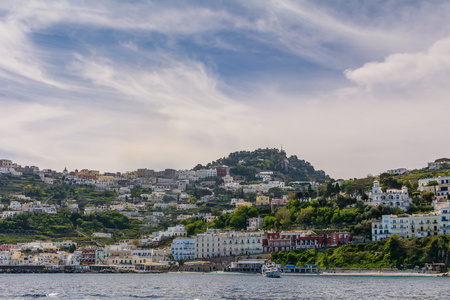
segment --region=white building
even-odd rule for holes
[[[184,220],[193,218],[193,215],[184,215],[182,214],[177,216],[177,220]]]
[[[110,239],[113,236],[112,233],[95,232],[94,232],[92,235],[93,237],[106,238]]]
[[[169,205],[166,203],[155,203],[154,206],[154,208],[159,208],[164,209],[168,208]]]
[[[418,188],[416,188],[420,191],[426,191],[426,187],[427,187],[429,182],[433,181],[437,181],[438,183],[438,178],[428,178],[424,179],[419,179],[418,182]]]
[[[1,219],[13,218],[17,215],[21,213],[21,211],[3,211],[1,214]]]
[[[216,177],[217,175],[217,170],[215,169],[201,169],[196,172],[196,175],[199,177],[197,178],[203,179],[201,178]]]
[[[72,259],[73,254],[72,253],[64,252],[60,252],[59,255],[59,259],[60,265],[70,265],[70,263]]]
[[[386,172],[396,175],[402,175],[406,173],[407,171],[407,169],[405,168],[398,168],[396,169],[389,170]]]
[[[383,215],[381,220],[372,220],[372,241],[387,239],[392,235],[397,235],[401,238],[419,238],[427,236],[434,236],[439,234],[444,231],[448,232],[449,221],[449,214],[450,210],[445,210],[445,213],[437,212],[426,214],[414,214],[409,216]]]
[[[250,218],[248,219],[247,230],[257,230],[261,228],[263,226],[264,222],[264,218],[263,218],[259,216],[258,217]]]
[[[67,240],[63,241],[56,241],[52,243],[54,246],[59,248],[64,247],[70,247],[71,245],[75,245],[73,246],[77,247],[77,243],[72,241],[73,240]]]
[[[440,217],[439,221],[440,229],[440,234],[450,234],[450,205],[449,207],[443,208],[440,212],[439,217]]]
[[[218,234],[220,231],[212,230],[208,230],[207,232],[202,234],[198,234],[195,238],[195,258],[204,258],[219,257],[221,254],[221,247],[223,240],[222,236]]]
[[[178,206],[177,204],[177,209],[180,210],[185,210],[194,209],[198,207],[196,204],[179,204]]]
[[[96,180],[95,183],[96,188],[100,190],[106,190],[108,186],[108,182],[105,180]]]
[[[194,238],[178,238],[174,239],[171,245],[171,252],[174,260],[178,261],[181,260],[191,260],[195,259],[195,245],[196,239]]]
[[[263,252],[262,241],[264,232],[262,231],[249,232],[245,231],[233,231],[221,232],[217,230],[208,230],[206,233],[197,235],[195,239],[195,246],[196,258],[207,258],[223,256],[228,256],[261,253]]]
[[[222,236],[221,256],[226,256],[241,255],[261,253],[263,252],[262,241],[264,233],[263,231],[231,231],[219,234]]]
[[[20,210],[22,206],[20,202],[16,201],[11,201],[9,207],[13,210]]]
[[[0,265],[7,265],[9,264],[10,252],[8,251],[1,251],[0,254]]]
[[[273,173],[272,171],[262,171],[264,172],[260,172],[255,176],[261,178],[263,182],[264,181],[270,181],[272,177]]]
[[[404,211],[408,210],[408,209],[412,203],[412,199],[409,196],[407,187],[403,186],[401,190],[393,189],[389,189],[385,192],[383,192],[380,186],[379,181],[374,181],[372,191],[369,195],[369,200],[366,201],[367,204],[373,206],[384,205],[392,207],[398,207]]]
[[[439,184],[438,189],[436,192],[436,198],[439,199],[444,199],[448,198],[447,195],[449,195],[450,185],[450,176],[447,176],[443,177],[438,177],[438,182]]]
[[[152,235],[153,239],[156,241],[162,241],[160,240],[164,237],[176,237],[185,236],[187,233],[183,225],[177,225],[173,227],[169,227],[166,231],[162,231],[154,232]]]

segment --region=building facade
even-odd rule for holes
[[[263,252],[274,252],[295,250],[304,249],[312,249],[325,247],[325,237],[317,235],[311,231],[299,231],[297,232],[283,232],[267,233],[267,237],[263,238]]]
[[[412,200],[409,196],[407,187],[403,186],[401,190],[393,189],[389,189],[384,192],[381,189],[379,181],[374,181],[372,191],[369,195],[369,199],[365,203],[372,206],[384,205],[392,207],[397,207],[403,210],[403,211],[407,211],[411,204],[412,204]]]
[[[383,215],[381,220],[372,220],[372,240],[375,241],[387,239],[394,234],[402,238],[419,238],[427,236],[433,236],[441,234],[441,232],[449,232],[448,228],[449,224],[450,209],[444,209],[444,210],[427,214],[415,214],[408,216],[387,215]]]
[[[174,239],[171,245],[171,252],[174,260],[178,261],[181,260],[191,260],[195,259],[196,255],[195,249],[196,239],[194,238],[177,238],[175,239]]]

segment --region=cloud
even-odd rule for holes
[[[50,85],[59,86],[59,84],[50,78],[42,71],[43,66],[33,53],[33,48],[27,38],[27,31],[22,29],[17,24],[10,22],[0,22],[0,38],[2,41],[0,44],[0,76],[11,79],[19,80],[28,79]]]
[[[438,83],[445,83],[447,88],[448,86],[450,71],[450,37],[436,42],[426,51],[413,53],[397,53],[390,55],[382,62],[371,62],[364,64],[364,66],[355,70],[347,69],[344,73],[347,78],[359,85],[368,89],[372,89],[389,86],[397,88],[403,88],[407,87],[412,88],[425,84],[433,84],[433,88]]]
[[[33,164],[58,170],[88,168],[104,171],[124,171],[144,167],[159,169],[192,167],[198,163],[205,164],[232,151],[279,146],[337,177],[362,176],[395,167],[417,167],[442,154],[450,145],[435,128],[446,128],[446,118],[437,114],[450,109],[447,98],[449,35],[447,17],[448,5],[438,3],[440,14],[435,14],[436,8],[429,5],[398,4],[394,0],[375,7],[366,2],[336,3],[285,0],[268,2],[186,3],[155,2],[85,1],[70,2],[14,1],[0,3],[0,102],[2,106],[0,156],[7,156],[22,164]]]

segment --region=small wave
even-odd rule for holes
[[[57,293],[51,293],[46,296],[52,298],[57,296],[59,294]]]
[[[111,295],[101,294],[92,294],[88,296],[93,297],[98,297],[109,298],[110,296]]]
[[[129,295],[127,296],[131,298],[146,299],[152,299],[165,298],[164,296],[152,295],[140,296],[142,295]]]
[[[38,298],[47,297],[47,295],[45,294],[25,294],[19,297],[32,298]]]

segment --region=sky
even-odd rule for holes
[[[448,138],[450,102],[450,1],[291,1],[287,0],[267,1],[28,1],[0,1],[0,158],[10,159],[22,165],[35,165],[60,171],[88,168],[103,172],[130,171],[142,168],[161,170],[166,168],[189,169],[198,164],[206,164],[236,151],[283,147],[288,155],[296,155],[336,179],[360,177],[402,167],[411,169],[426,167],[429,161],[449,156],[450,142]]]

